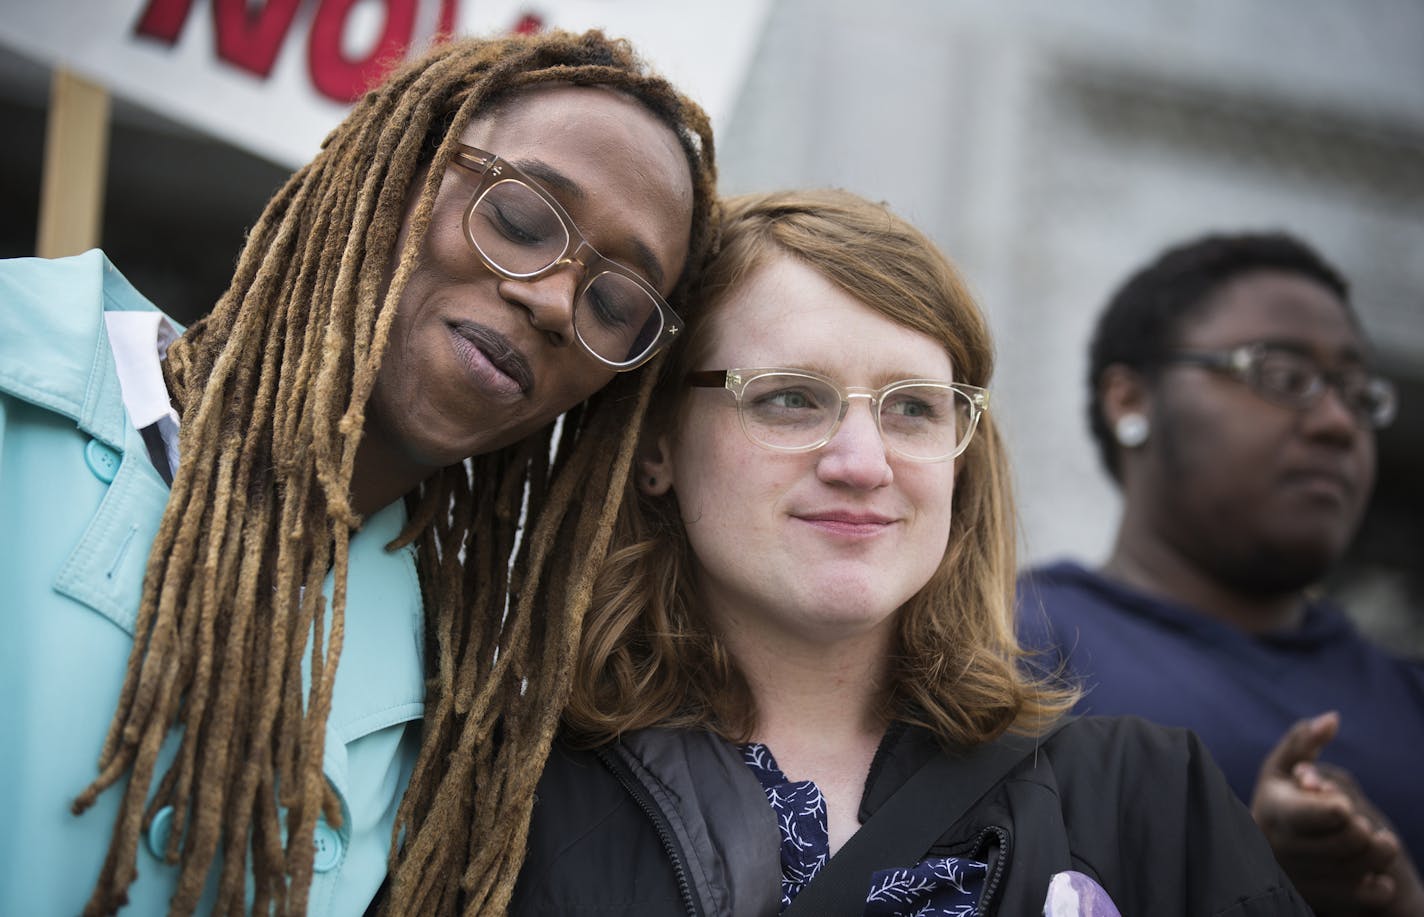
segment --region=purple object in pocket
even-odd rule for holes
[[[1056,873],[1051,879],[1043,911],[1044,917],[1122,917],[1106,890],[1087,875],[1074,871]]]

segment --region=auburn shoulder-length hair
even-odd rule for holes
[[[1074,694],[1026,675],[1013,626],[1016,528],[1006,456],[992,413],[986,412],[960,462],[954,490],[954,512],[947,549],[931,580],[900,610],[882,715],[925,727],[947,744],[974,746],[1012,728],[1030,733],[1047,725],[1071,705]],[[599,744],[629,730],[657,725],[710,728],[733,742],[749,740],[758,716],[746,680],[723,643],[707,626],[699,604],[696,568],[674,495],[647,496],[629,480],[612,545],[585,620],[585,633],[566,721],[578,743]],[[987,388],[995,360],[987,323],[959,274],[926,236],[886,208],[844,191],[779,191],[724,200],[721,250],[706,269],[683,341],[665,364],[642,435],[650,438],[676,428],[686,395],[681,379],[699,367],[718,330],[718,305],[762,265],[782,255],[797,258],[864,304],[892,320],[940,342],[952,360],[956,380]]]
[[[127,676],[94,781],[74,802],[77,813],[127,776],[110,850],[85,914],[112,913],[124,904],[141,834],[161,806],[173,806],[173,839],[166,854],[180,866],[172,913],[194,911],[212,873],[219,873],[216,913],[305,914],[318,815],[339,824],[342,811],[322,771],[326,724],[342,642],[350,537],[361,521],[349,501],[356,452],[399,298],[415,265],[445,167],[467,123],[537,85],[566,84],[604,87],[636,99],[678,137],[688,162],[694,194],[687,266],[672,296],[679,301],[714,239],[715,169],[710,123],[702,110],[647,67],[627,43],[593,32],[447,41],[405,65],[361,99],[315,157],[277,193],[253,227],[228,290],[169,350],[164,376],[181,417],[181,463],[149,559]],[[385,910],[397,914],[504,913],[522,859],[533,791],[566,698],[581,621],[615,516],[653,374],[628,373],[567,415],[558,439],[549,428],[507,448],[444,468],[406,497],[411,520],[396,545],[415,543],[425,621],[426,704],[421,749],[395,821]],[[328,571],[336,583],[328,626],[319,601]],[[169,735],[178,735],[179,753],[164,771],[158,752]],[[406,244],[398,246],[402,221],[414,200]]]

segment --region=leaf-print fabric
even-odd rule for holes
[[[757,777],[777,817],[781,835],[782,907],[784,911],[829,860],[829,843],[825,799],[812,781],[789,781],[780,770],[768,747],[758,742],[742,746],[744,760]],[[970,860],[950,857],[927,859],[913,867],[881,870],[872,875],[864,912],[867,917],[971,917],[986,876],[986,865]]]

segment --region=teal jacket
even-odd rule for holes
[[[120,791],[111,787],[83,817],[71,815],[70,802],[96,777],[98,758],[123,681],[147,557],[169,493],[126,415],[102,315],[106,310],[154,310],[97,250],[72,259],[0,261],[0,700],[0,915],[76,915],[92,891],[111,837]],[[385,551],[406,520],[398,500],[372,516],[352,540],[346,630],[326,739],[324,772],[342,801],[342,825],[319,824],[309,914],[361,914],[383,881],[393,819],[418,749],[423,700],[421,599],[412,550]],[[168,826],[161,811],[140,846],[138,872],[125,914],[165,914],[178,871],[155,857]],[[170,740],[162,766],[175,749]]]

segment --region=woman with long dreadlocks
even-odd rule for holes
[[[374,901],[391,914],[502,913],[522,856],[534,786],[565,698],[583,610],[612,526],[650,381],[636,369],[679,330],[674,302],[709,248],[715,169],[706,115],[644,66],[627,45],[596,33],[449,42],[401,69],[361,100],[317,156],[274,197],[252,231],[229,289],[209,315],[180,335],[98,252],[52,262],[28,259],[0,266],[0,574],[5,638],[1,641],[0,914],[217,913],[362,913]]]

